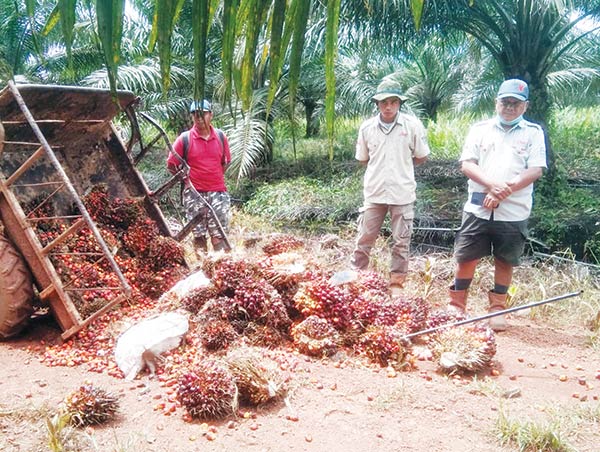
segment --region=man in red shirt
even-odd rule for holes
[[[211,123],[213,117],[212,106],[208,100],[193,101],[190,106],[190,110],[193,120],[193,125],[191,129],[181,134],[173,144],[173,148],[177,155],[170,154],[167,160],[167,168],[173,175],[181,165],[181,159],[185,160],[190,167],[189,175],[183,195],[183,200],[188,222],[201,211],[202,219],[194,229],[194,246],[203,251],[208,251],[207,232],[210,237],[212,245],[214,251],[226,250],[226,240],[216,222],[202,198],[212,207],[225,233],[228,229],[230,212],[230,197],[225,184],[224,175],[231,158],[228,141],[222,131],[214,128]]]

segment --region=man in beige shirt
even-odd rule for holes
[[[384,79],[378,87],[373,99],[377,105],[379,114],[365,121],[360,127],[356,147],[356,159],[366,166],[363,194],[364,202],[358,222],[359,231],[351,261],[353,268],[363,270],[368,268],[371,250],[377,238],[386,215],[390,213],[392,237],[390,277],[390,286],[393,295],[397,295],[402,287],[408,270],[409,249],[414,217],[414,202],[416,198],[416,183],[414,175],[414,166],[425,162],[430,151],[427,141],[426,130],[420,120],[413,116],[399,111],[403,103],[407,100],[397,82]]]

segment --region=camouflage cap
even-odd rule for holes
[[[376,89],[376,93],[372,96],[372,100],[377,101],[381,101],[390,97],[396,97],[400,99],[400,101],[405,102],[408,98],[403,95],[402,89],[399,83],[395,81],[388,79],[383,79]]]

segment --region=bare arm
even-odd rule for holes
[[[427,156],[419,158],[417,157],[413,157],[413,164],[416,166],[423,164],[428,158]]]
[[[513,192],[520,190],[526,187],[541,177],[543,173],[543,168],[539,167],[532,167],[534,168],[529,168],[524,171],[516,177],[507,183],[511,188]]]

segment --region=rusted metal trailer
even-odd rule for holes
[[[95,319],[130,296],[131,289],[113,255],[82,201],[84,194],[99,184],[105,185],[112,196],[138,199],[149,217],[154,221],[163,236],[173,236],[157,200],[157,194],[165,194],[185,176],[185,170],[152,192],[135,166],[151,147],[161,140],[165,141],[163,148],[171,146],[160,126],[156,138],[142,146],[135,108],[139,99],[130,91],[119,91],[115,97],[107,90],[67,86],[19,85],[10,82],[0,93],[0,233],[0,340],[19,333],[32,313],[32,298],[48,306],[62,330],[64,339],[70,337]],[[53,254],[67,240],[83,228],[88,228],[101,251],[97,259],[104,259],[116,276],[114,287],[101,287],[103,291],[113,291],[115,296],[97,311],[84,318],[73,303],[74,294],[99,289],[94,287],[77,287],[62,274],[53,263]],[[41,239],[38,223],[50,220],[63,221],[69,226],[49,243]],[[111,120],[123,111],[129,119],[132,127],[126,143]],[[51,204],[53,215],[50,219],[43,207]],[[131,152],[135,143],[137,155]],[[175,239],[183,239],[181,232]]]

